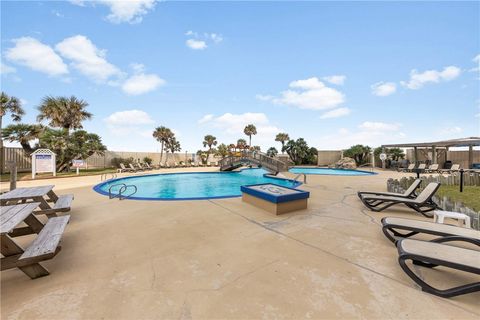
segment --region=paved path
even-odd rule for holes
[[[309,176],[307,185],[301,187],[311,192],[309,210],[277,217],[245,204],[239,198],[191,202],[185,201],[160,202],[111,200],[92,191],[91,187],[100,177],[85,177],[53,180],[56,187],[75,194],[75,205],[69,227],[63,238],[64,251],[52,262],[45,262],[53,276],[32,281],[16,270],[2,272],[1,319],[151,319],[272,318],[276,319],[331,318],[413,318],[434,319],[441,318],[474,319],[480,316],[479,293],[450,299],[443,299],[421,292],[398,266],[396,250],[380,231],[380,218],[386,215],[424,219],[400,208],[378,213],[367,211],[355,196],[358,189],[385,190],[387,177],[400,174],[390,173],[364,177]],[[445,279],[435,270],[424,270],[421,275],[434,281]],[[460,281],[461,275],[453,274],[448,281]]]

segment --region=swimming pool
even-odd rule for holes
[[[331,168],[299,167],[296,167],[289,169],[289,172],[294,173],[300,173],[316,175],[330,175],[353,176],[358,176],[373,175],[377,173],[367,171],[348,169],[335,169]]]
[[[193,200],[235,197],[241,196],[240,186],[247,185],[265,183],[274,183],[282,186],[295,187],[301,184],[292,180],[277,178],[265,177],[266,171],[262,169],[243,169],[245,170],[234,172],[212,172],[190,173],[175,173],[157,174],[138,176],[133,176],[111,180],[102,183],[95,186],[94,190],[104,195],[108,195],[109,188],[114,185],[123,184],[137,186],[137,193],[128,199],[145,200]],[[112,193],[117,194],[120,186],[112,187]],[[126,195],[131,191],[126,191]]]

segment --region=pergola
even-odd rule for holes
[[[469,169],[472,165],[473,161],[473,147],[480,146],[480,137],[467,137],[467,138],[447,140],[441,141],[432,142],[412,143],[394,144],[390,144],[382,145],[382,149],[389,148],[414,148],[414,159],[416,163],[418,156],[418,148],[427,148],[432,150],[432,159],[433,163],[437,163],[437,153],[439,148],[445,153],[445,157],[450,147],[469,147],[468,159]]]

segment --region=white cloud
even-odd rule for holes
[[[348,108],[344,107],[343,108],[339,108],[328,111],[324,113],[320,116],[320,119],[325,119],[336,118],[346,116],[350,114],[351,112],[352,111]]]
[[[146,74],[144,65],[136,63],[131,65],[135,74],[130,77],[124,82],[122,86],[122,90],[126,93],[130,95],[138,95],[146,93],[155,90],[166,83],[166,81],[155,74]]]
[[[202,40],[201,40],[190,39],[186,40],[186,45],[190,48],[194,50],[203,50],[207,48],[207,46],[206,42]]]
[[[264,95],[258,94],[254,97],[257,99],[263,101],[270,101],[274,99],[274,97],[270,95]]]
[[[297,80],[290,83],[290,88],[294,88],[281,92],[280,96],[271,99],[273,103],[283,105],[288,105],[300,108],[301,109],[322,110],[331,109],[339,107],[345,100],[343,93],[335,89],[325,86],[316,76],[311,78],[302,80]],[[265,97],[267,96],[257,95],[257,97]]]
[[[190,38],[186,40],[186,45],[190,48],[194,50],[202,50],[206,49],[209,45],[210,44],[217,44],[223,41],[223,37],[221,34],[215,33],[203,33],[203,35],[191,30],[189,30],[184,34]]]
[[[210,126],[215,129],[219,129],[224,136],[219,138],[226,143],[235,142],[239,138],[246,138],[243,131],[246,125],[253,124],[257,127],[257,134],[252,139],[252,144],[257,145],[261,145],[265,148],[273,143],[276,134],[282,131],[281,129],[271,124],[265,113],[256,113],[246,112],[248,113],[238,114],[226,113],[220,116],[216,117],[210,114],[206,115],[198,121],[205,126]]]
[[[105,82],[112,77],[121,77],[122,73],[118,68],[106,60],[106,50],[100,50],[86,37],[82,35],[78,35],[64,39],[55,46],[56,50],[65,58],[72,60],[72,66],[86,76],[97,82]]]
[[[332,84],[339,85],[343,85],[346,79],[346,76],[344,75],[333,75],[331,76],[323,77],[323,81],[324,80]]]
[[[472,61],[477,64],[477,66],[468,70],[470,72],[480,72],[480,54],[479,54],[473,58]]]
[[[376,147],[382,144],[393,143],[398,143],[406,140],[407,136],[406,134],[400,131],[402,124],[391,123],[373,122],[368,121],[359,125],[357,130],[349,130],[345,128],[340,128],[337,132],[327,135],[320,136],[316,142],[316,147],[320,149],[336,149],[341,148],[346,149],[353,145],[358,144],[367,145],[371,147]]]
[[[414,90],[422,88],[425,84],[432,83],[438,83],[442,81],[450,81],[458,77],[461,73],[461,69],[455,66],[447,66],[442,71],[432,70],[428,70],[421,73],[414,69],[410,73],[410,79],[407,81],[402,81],[401,84],[406,87],[410,89]]]
[[[15,68],[5,64],[2,62],[0,62],[0,74],[6,74],[4,75],[11,73],[16,73],[16,69]]]
[[[110,14],[106,17],[108,21],[117,24],[126,22],[131,24],[140,23],[145,15],[150,11],[154,9],[157,0],[92,0],[90,1],[74,0],[69,1],[73,4],[84,7],[87,2],[93,5],[93,6],[98,3],[107,6],[110,10]]]
[[[379,131],[383,132],[388,131],[398,131],[401,126],[401,124],[395,123],[373,122],[369,121],[366,121],[359,125],[360,129],[368,131]]]
[[[51,13],[57,17],[62,18],[66,17],[60,12],[56,10],[52,10]]]
[[[68,74],[68,67],[63,61],[61,57],[57,55],[51,47],[31,37],[21,37],[23,38],[14,39],[13,42],[15,46],[6,50],[5,57],[9,60],[16,63],[30,68],[33,70],[48,74],[50,76],[58,76]]]
[[[463,132],[463,130],[462,128],[457,126],[452,126],[454,127],[450,127],[442,129],[440,133],[446,135],[451,135],[458,134],[462,132]]]
[[[154,123],[149,114],[144,111],[136,109],[128,110],[116,112],[112,114],[103,120],[109,125],[116,126],[131,126],[151,124]]]
[[[472,60],[472,61],[477,63],[480,64],[480,54],[476,55]]]
[[[218,43],[222,42],[223,40],[223,36],[219,34],[213,33],[212,33],[208,35],[212,40],[213,42]]]
[[[145,130],[145,126],[149,126],[154,123],[149,114],[141,110],[134,109],[132,110],[128,110],[116,112],[112,114],[106,118],[104,120],[108,129],[112,134],[120,136],[127,136],[138,135],[142,137],[146,137],[145,133],[149,130]],[[151,134],[152,130],[150,130],[150,138],[152,133]]]
[[[371,86],[372,91],[372,95],[373,94],[377,96],[387,96],[392,94],[396,92],[396,84],[392,82],[380,82],[376,83]]]
[[[212,114],[209,114],[205,115],[199,120],[198,121],[199,124],[202,124],[207,122],[213,119],[214,115]]]

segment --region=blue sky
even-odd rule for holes
[[[120,151],[157,151],[160,145],[150,136],[155,126],[162,125],[175,129],[184,151],[193,152],[201,148],[204,134],[214,134],[220,142],[231,143],[244,136],[243,127],[249,123],[255,124],[259,132],[252,142],[263,147],[278,146],[274,139],[276,132],[288,132],[292,138],[304,137],[310,145],[322,149],[337,149],[360,143],[376,146],[385,143],[427,141],[480,135],[480,72],[480,2],[157,2],[150,0],[117,2],[105,1],[1,1],[1,90],[21,99],[27,112],[23,122],[34,122],[37,113],[35,109],[45,95],[74,95],[87,101],[95,119],[84,123],[85,129],[99,134],[109,149]]]

